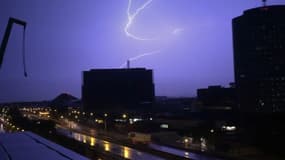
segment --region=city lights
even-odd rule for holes
[[[222,126],[222,130],[229,131],[235,131],[237,129],[236,126]]]
[[[95,138],[91,137],[90,138],[90,146],[95,146]]]
[[[124,158],[129,159],[130,157],[130,152],[128,148],[126,147],[124,147]]]
[[[104,145],[104,150],[106,151],[110,151],[110,144],[107,142],[105,142]]]

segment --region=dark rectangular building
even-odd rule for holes
[[[232,84],[232,86],[227,88],[220,86],[209,86],[208,88],[198,89],[197,92],[197,97],[198,101],[202,104],[203,109],[207,111],[222,111],[231,110],[235,109],[236,103],[236,90],[234,86]]]
[[[117,112],[137,110],[145,110],[150,109],[153,103],[155,94],[154,91],[153,74],[152,70],[148,70],[144,68],[130,68],[128,69],[95,69],[88,71],[83,72],[82,98],[84,110],[91,111],[108,111]]]

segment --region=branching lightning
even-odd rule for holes
[[[160,53],[162,51],[160,50],[155,50],[157,51],[146,52],[148,53],[143,53],[139,55],[128,59],[130,61],[134,61],[146,56],[148,56]],[[123,63],[120,67],[121,68],[125,67],[127,64],[127,62]]]
[[[126,13],[127,13],[128,20],[124,28],[124,31],[127,37],[129,37],[135,40],[143,41],[147,41],[154,40],[153,38],[148,38],[140,37],[136,35],[131,33],[129,30],[135,20],[136,17],[147,7],[151,4],[153,0],[148,0],[139,7],[132,13],[131,11],[132,5],[133,0],[128,0],[128,5]],[[143,53],[134,57],[129,58],[128,61],[134,61],[146,56],[150,56],[161,52],[161,50],[154,50],[149,52]],[[180,34],[185,29],[181,28],[176,28],[172,31],[172,35],[174,35],[176,36]],[[120,66],[120,68],[125,67],[127,64],[127,62],[126,62]]]
[[[133,12],[135,13],[131,13],[132,1],[133,0],[128,0],[128,5],[127,12],[128,20],[127,24],[126,24],[124,29],[125,33],[127,36],[132,38],[136,40],[140,40],[142,41],[146,40],[150,40],[152,39],[144,38],[140,37],[133,34],[129,32],[129,30],[134,21],[137,16],[138,15],[149,5],[150,5],[153,0],[148,0],[138,8]]]

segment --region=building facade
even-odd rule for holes
[[[207,88],[198,89],[197,92],[197,99],[202,105],[203,110],[206,111],[225,111],[234,110],[236,105],[236,90],[233,84],[231,87],[227,87],[227,88],[220,86],[210,86]]]
[[[82,98],[84,110],[91,111],[106,111],[119,112],[125,110],[145,110],[149,109],[152,105],[154,100],[154,91],[153,74],[152,70],[148,70],[143,68],[131,68],[129,69],[96,69],[88,71],[83,72]]]
[[[285,111],[285,17],[285,5],[277,5],[275,6],[265,6],[244,11],[243,15],[240,16],[233,19],[232,23],[233,29],[234,62],[235,73],[235,77],[238,99],[238,106],[241,111],[250,112],[278,112]]]

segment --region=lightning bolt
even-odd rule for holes
[[[131,9],[133,0],[128,0],[128,5],[126,13],[127,13],[128,20],[124,28],[124,31],[127,37],[129,37],[135,40],[144,41],[154,40],[155,39],[141,37],[137,36],[136,35],[131,33],[129,30],[135,20],[136,17],[147,7],[151,4],[153,0],[148,0],[139,7],[132,13],[131,14]],[[140,54],[134,57],[129,58],[128,60],[130,61],[134,61],[146,56],[150,56],[161,52],[161,50],[156,50],[152,51]],[[172,35],[178,35],[185,29],[181,28],[177,28],[173,30]],[[122,68],[127,65],[127,61],[120,66],[120,68]]]
[[[125,26],[124,31],[127,37],[129,37],[136,40],[143,41],[147,41],[152,40],[154,39],[140,37],[135,35],[136,34],[132,34],[129,30],[135,19],[145,8],[151,4],[153,0],[148,0],[134,11],[135,12],[131,13],[132,1],[133,0],[128,0],[128,4],[127,11],[128,20]],[[139,59],[143,57],[153,55],[158,53],[162,51],[159,50],[149,52],[140,54],[138,56],[132,57],[127,60],[132,61],[134,61]],[[119,67],[122,68],[128,64],[125,62]]]
[[[148,56],[160,53],[162,51],[160,50],[155,50],[157,51],[146,52],[148,53],[143,53],[137,56],[129,58],[128,60],[130,61],[134,61],[146,56]],[[119,67],[121,68],[125,67],[127,64],[126,62],[124,63]]]
[[[149,0],[147,1],[134,11],[134,13],[131,13],[132,0],[128,0],[128,6],[127,10],[128,22],[126,24],[124,29],[125,33],[127,36],[136,40],[144,41],[146,40],[150,40],[152,39],[144,38],[140,37],[133,34],[129,32],[129,30],[135,19],[145,8],[151,4],[153,0]]]

